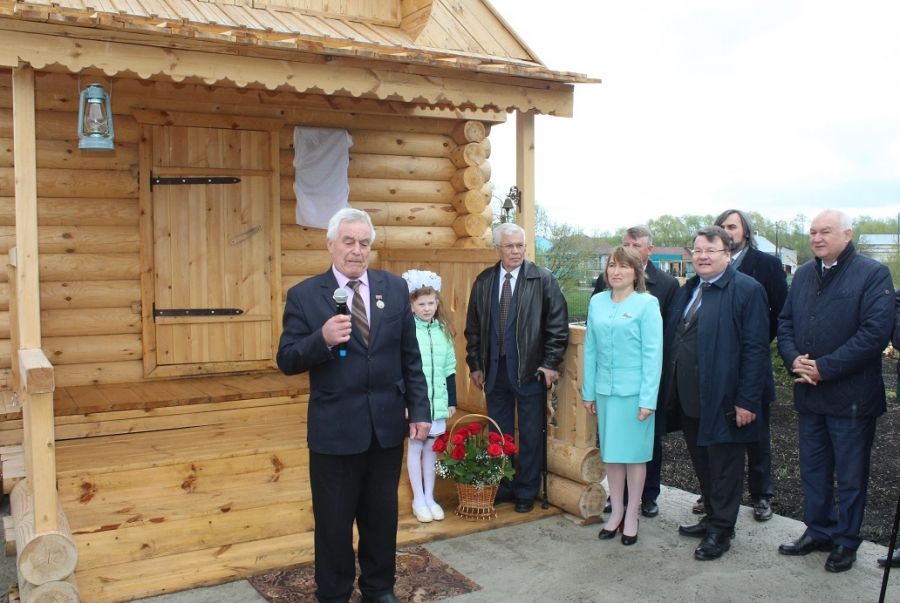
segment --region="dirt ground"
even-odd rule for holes
[[[896,371],[894,361],[886,358],[884,375],[888,394],[888,412],[878,419],[876,436],[871,456],[871,472],[862,534],[862,538],[888,546],[900,492],[900,405],[896,397]],[[777,388],[777,402],[773,405],[771,418],[773,469],[775,496],[771,504],[775,513],[802,521],[804,496],[800,480],[797,423],[797,415],[793,408],[790,387],[781,383]],[[678,432],[667,435],[663,441],[663,457],[662,482],[667,485],[699,493],[699,485],[696,479],[682,434]],[[749,497],[745,491],[745,504],[750,504]],[[784,374],[779,381],[784,382]]]

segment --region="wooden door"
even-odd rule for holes
[[[209,372],[256,367],[261,360],[273,361],[273,281],[271,233],[272,158],[270,132],[196,127],[152,126],[151,191],[153,244],[153,317],[156,365],[185,365],[189,372]]]

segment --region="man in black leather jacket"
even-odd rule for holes
[[[566,301],[554,276],[547,270],[525,260],[525,231],[514,223],[505,223],[494,229],[493,239],[500,261],[477,276],[469,300],[465,333],[467,344],[467,360],[473,385],[485,391],[489,415],[497,422],[503,433],[513,434],[515,418],[518,414],[519,454],[516,476],[511,484],[501,484],[497,501],[514,499],[516,511],[524,513],[532,510],[540,481],[543,413],[546,405],[546,390],[559,379],[559,370],[568,342],[568,317]]]

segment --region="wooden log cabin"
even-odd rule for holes
[[[371,264],[397,273],[414,266],[440,272],[457,331],[461,333],[469,289],[476,273],[497,259],[490,247],[490,128],[517,112],[517,183],[523,198],[517,218],[533,238],[534,115],[572,116],[573,84],[594,80],[546,68],[485,0],[115,0],[0,0],[0,244],[9,264],[0,274],[0,448],[4,490],[11,494],[12,520],[5,518],[8,539],[14,539],[21,597],[33,600],[123,601],[231,579],[312,560],[312,526],[305,449],[306,378],[280,376],[274,363],[285,293],[291,285],[330,266],[323,230],[295,224],[293,131],[298,125],[346,129],[352,137],[348,169],[350,205],[370,212],[377,231]],[[90,84],[100,83],[110,97],[115,137],[112,151],[79,150],[79,94]],[[569,421],[557,428],[565,454],[560,478],[577,485],[577,472],[597,478],[589,428]],[[484,411],[483,400],[468,391],[465,369],[457,373],[463,410]],[[239,315],[192,313],[178,317],[166,309],[240,308]],[[401,508],[408,514],[409,488],[401,484]],[[199,183],[198,178],[233,178],[236,183]],[[404,516],[400,528],[412,534],[419,526]],[[462,368],[464,343],[455,342]]]

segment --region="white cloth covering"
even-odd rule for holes
[[[346,130],[342,129],[297,126],[294,130],[294,143],[295,155],[293,163],[295,171],[294,191],[297,202],[295,214],[297,225],[326,229],[328,221],[335,212],[349,205],[349,182],[348,178],[349,150],[352,145],[352,138]]]

